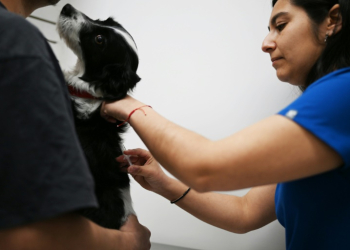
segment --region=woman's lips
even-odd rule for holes
[[[283,58],[281,57],[273,57],[275,58],[271,58],[272,64],[272,66],[275,66],[277,62],[278,62]]]

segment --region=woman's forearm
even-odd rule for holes
[[[190,190],[187,195],[177,202],[176,205],[201,220],[209,224],[234,233],[245,233],[262,227],[270,223],[276,219],[274,200],[276,185],[267,185],[253,188],[245,195],[241,197],[212,192],[204,193],[199,193],[194,190]],[[186,191],[188,187],[176,179],[171,179],[165,187],[157,193],[161,195],[170,201],[178,198]]]
[[[143,103],[129,96],[114,103],[103,103],[101,110],[101,115],[109,121],[113,122],[113,118],[122,121],[127,120],[155,158],[172,174],[184,183],[198,191],[204,191],[211,188],[206,182],[212,174],[213,169],[212,164],[215,154],[212,154],[213,142],[196,133],[183,128],[171,122],[157,113],[156,111],[148,107]]]
[[[250,229],[249,220],[246,218],[244,208],[244,198],[230,195],[226,195],[212,192],[206,193],[199,193],[192,189],[187,195],[177,202],[176,205],[201,220],[209,224],[234,233],[247,233]],[[172,201],[180,197],[188,188],[186,185],[177,180],[172,179],[167,186],[158,193],[170,201]]]
[[[130,123],[155,158],[171,173],[187,185],[197,190],[201,190],[201,180],[207,175],[205,167],[209,157],[211,157],[210,150],[211,141],[191,131],[185,129],[169,121],[151,109],[146,110],[147,116],[146,116],[141,112],[135,112],[130,119]]]

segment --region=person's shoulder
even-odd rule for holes
[[[45,49],[47,43],[44,37],[38,29],[28,21],[22,17],[18,15],[5,10],[0,10],[0,24],[1,22],[0,30],[2,35],[2,39],[0,39],[0,59],[8,59],[22,57],[31,57],[42,56]]]
[[[340,69],[333,72],[329,75],[329,78],[333,80],[335,80],[339,82],[344,82],[348,83],[350,79],[350,67],[347,67]],[[350,86],[349,84],[346,85]]]
[[[350,88],[350,67],[346,67],[334,71],[324,76],[309,86],[303,94],[317,93],[320,92],[336,93],[341,94],[340,92],[349,94]]]
[[[350,67],[346,67],[339,69],[332,72],[324,76],[318,80],[313,84],[309,87],[314,87],[318,85],[329,83],[340,82],[349,82],[350,76]]]
[[[326,111],[332,113],[338,113],[333,110],[348,112],[350,111],[350,97],[349,99],[350,91],[350,67],[346,67],[334,71],[322,77],[308,87],[297,99],[284,109],[278,113],[281,114],[287,114],[290,110],[294,111],[292,113],[294,114],[296,110],[303,110],[306,112],[321,113]]]

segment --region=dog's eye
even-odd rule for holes
[[[100,45],[103,44],[104,40],[103,36],[99,35],[95,37],[95,42]]]

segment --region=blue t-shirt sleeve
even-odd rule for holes
[[[294,102],[278,113],[294,121],[320,139],[336,151],[342,158],[344,162],[344,168],[350,167],[350,68],[345,68],[331,73],[325,76],[314,83]]]

